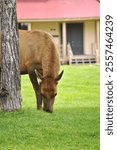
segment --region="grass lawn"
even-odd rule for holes
[[[3,112],[0,112],[0,150],[99,150],[100,126],[99,128],[100,120],[99,122],[100,116],[100,107],[99,100],[100,96],[99,89],[100,88],[99,81],[99,66],[93,65],[75,65],[73,66],[62,66],[61,69],[64,69],[64,74],[58,86],[58,94],[54,106],[54,113],[50,114],[45,112],[36,110],[36,101],[33,89],[31,84],[27,75],[22,76],[22,94],[23,98],[22,109],[21,111],[7,113]]]

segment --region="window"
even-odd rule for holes
[[[18,29],[24,30],[28,30],[28,23],[18,23]]]

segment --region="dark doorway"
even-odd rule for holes
[[[74,55],[82,55],[83,53],[83,23],[68,23],[67,26],[67,43],[70,43],[72,50]]]

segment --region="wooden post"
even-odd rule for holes
[[[63,41],[63,59],[67,58],[66,57],[66,54],[67,44],[66,31],[66,23],[64,21],[62,24],[62,33],[63,39],[62,37]]]
[[[96,63],[99,64],[100,62],[100,22],[98,21],[96,21]]]
[[[16,0],[0,0],[0,5],[1,23],[0,21],[1,29],[1,52],[1,61],[0,67],[1,65],[0,72],[0,106],[3,111],[13,111],[17,110],[21,108],[21,97],[20,88],[21,90],[20,81],[20,77],[19,58],[19,48],[18,33],[17,26],[16,7]]]

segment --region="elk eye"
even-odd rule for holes
[[[56,93],[52,96],[54,97],[58,94]]]
[[[56,92],[54,95],[54,98],[57,94]]]
[[[56,98],[54,97],[58,94],[56,93],[52,95],[51,98]]]

